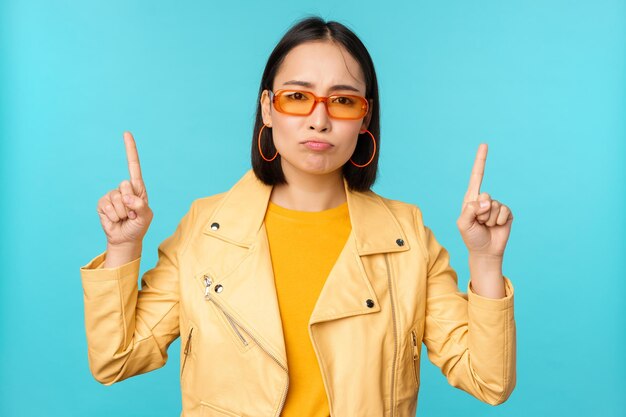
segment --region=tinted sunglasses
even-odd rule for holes
[[[369,105],[368,100],[362,96],[338,94],[325,97],[319,97],[310,91],[281,89],[275,92],[269,91],[270,97],[275,109],[280,112],[286,114],[300,116],[306,116],[312,113],[317,103],[322,102],[326,103],[326,109],[329,116],[336,119],[341,119],[354,120],[363,118],[367,114]]]

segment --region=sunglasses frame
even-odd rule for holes
[[[369,101],[364,97],[356,95],[342,94],[336,94],[324,97],[318,97],[312,92],[307,90],[285,89],[280,89],[275,92],[268,90],[269,92],[271,101],[275,109],[280,112],[285,114],[297,116],[308,116],[313,112],[319,102],[324,102],[325,104],[326,111],[329,117],[342,120],[358,120],[364,118],[367,114],[369,110]],[[293,113],[288,112],[281,108],[276,99],[280,95],[287,92],[298,92],[310,94],[314,97],[314,102],[310,110],[307,114]],[[338,117],[331,115],[327,101],[333,97],[348,97],[356,100],[362,102],[362,115],[358,117]]]

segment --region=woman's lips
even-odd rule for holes
[[[314,150],[325,150],[330,148],[334,145],[329,144],[331,143],[323,142],[311,141],[307,141],[303,144],[309,149]]]

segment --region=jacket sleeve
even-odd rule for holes
[[[179,291],[178,258],[185,246],[194,209],[193,203],[175,231],[158,246],[158,260],[156,266],[145,273],[142,278],[142,288],[138,292],[138,280],[141,257],[114,268],[103,268],[106,251],[98,255],[80,269],[84,298],[84,314],[90,369],[95,379],[105,385],[110,385],[121,380],[162,367],[167,361],[167,348],[179,335]]]
[[[449,255],[446,249],[439,244],[431,230],[425,225],[423,229],[428,262],[426,316],[424,334],[424,340],[431,362],[438,366],[451,385],[465,391],[484,402],[494,405],[502,404],[510,395],[516,383],[516,334],[513,303],[513,287],[511,281],[504,275],[505,287],[505,297],[497,300],[483,297],[473,292],[469,282],[467,294],[459,292],[457,281],[457,275],[449,263]]]

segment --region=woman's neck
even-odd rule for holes
[[[336,207],[346,202],[346,198],[342,173],[340,169],[334,172],[326,174],[310,174],[297,170],[287,168],[283,166],[283,171],[288,184],[274,185],[270,198],[273,203],[289,209],[303,211],[321,211]]]

